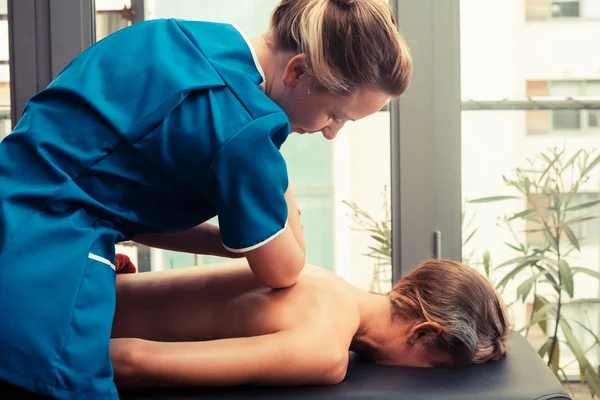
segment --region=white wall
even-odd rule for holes
[[[522,76],[531,79],[579,79],[600,78],[600,20],[575,21],[559,21],[528,23],[523,26],[521,61]],[[600,5],[600,1],[596,2]]]

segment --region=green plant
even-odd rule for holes
[[[486,249],[482,251],[481,261],[479,261],[479,253],[481,252],[474,248],[468,249],[467,245],[469,244],[478,231],[478,228],[473,228],[473,222],[476,216],[475,212],[468,218],[467,205],[463,203],[462,211],[461,226],[462,248],[463,252],[462,257],[462,262],[466,265],[474,268],[479,267],[483,267],[483,272],[487,279],[491,281],[491,257],[490,252]]]
[[[370,285],[370,290],[377,293],[386,293],[390,291],[392,283],[391,278],[391,213],[386,186],[382,194],[383,200],[384,217],[383,220],[377,220],[373,218],[353,201],[343,201],[352,211],[350,216],[352,220],[359,227],[354,229],[368,233],[374,242],[368,246],[368,252],[363,254],[375,260],[373,275]]]
[[[586,383],[594,394],[600,396],[600,380],[594,368],[588,360],[587,353],[600,345],[600,340],[592,327],[580,321],[566,318],[564,314],[565,307],[583,304],[594,306],[600,304],[600,298],[576,298],[574,277],[579,274],[585,274],[591,278],[600,279],[600,274],[597,270],[570,265],[574,255],[581,250],[581,244],[585,239],[575,233],[579,224],[599,217],[584,214],[600,203],[600,199],[582,201],[580,189],[589,181],[591,172],[600,162],[600,156],[592,157],[593,152],[580,150],[567,158],[565,150],[552,149],[531,160],[527,169],[517,169],[514,178],[504,177],[504,184],[517,190],[517,196],[496,196],[474,200],[469,203],[486,203],[507,200],[519,200],[526,205],[525,209],[499,219],[501,223],[511,234],[513,242],[506,242],[507,246],[520,255],[495,267],[494,272],[503,272],[509,269],[496,285],[500,291],[504,291],[508,283],[528,272],[527,276],[518,282],[516,293],[518,301],[533,300],[533,310],[529,322],[519,330],[527,336],[531,327],[538,325],[548,338],[538,352],[555,375],[566,380],[565,365],[560,364],[561,349],[565,346],[571,350],[579,366],[581,381]],[[574,333],[573,326],[577,326],[593,337],[593,345],[585,350]]]
[[[356,230],[367,232],[374,242],[368,246],[368,252],[363,254],[375,260],[373,276],[370,285],[370,290],[379,293],[387,293],[391,288],[391,273],[392,255],[391,249],[392,243],[391,228],[392,224],[390,207],[388,197],[387,187],[385,186],[382,194],[383,200],[384,217],[383,220],[376,220],[367,212],[355,203],[351,201],[342,201],[352,210],[350,216],[353,221],[360,228],[353,228]],[[462,247],[468,244],[475,235],[478,229],[472,227],[475,215],[467,216],[465,204],[463,205],[462,214]],[[486,276],[489,277],[490,254],[486,250],[483,255],[483,260],[482,264],[486,272]],[[463,257],[463,262],[469,265],[474,259],[475,250]]]

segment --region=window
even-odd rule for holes
[[[596,0],[526,0],[526,8],[525,13],[527,21],[563,20],[584,19],[596,19],[600,17],[600,3]]]
[[[95,25],[96,29],[96,41],[99,41],[110,34],[131,24],[131,4],[130,0],[101,0],[96,2],[96,21]]]
[[[526,19],[529,21],[535,21],[566,18],[576,18],[580,16],[581,0],[526,0]]]
[[[583,134],[597,131],[599,127],[600,110],[555,110],[551,111],[539,110],[527,112],[526,124],[528,134]],[[526,85],[527,96],[533,97],[538,96],[581,97],[600,97],[600,80],[562,80],[540,81],[529,80]]]
[[[563,0],[561,1],[550,1],[550,14],[551,18],[572,18],[580,16],[580,0]]]
[[[478,0],[461,0],[461,85],[463,98],[520,98],[524,96],[600,96],[600,70],[596,69],[598,57],[589,50],[590,37],[600,37],[600,24],[584,21],[592,2],[580,1],[578,6],[560,4],[564,18],[575,13],[573,7],[579,7],[580,18],[568,17],[568,24],[561,23],[530,26],[518,15],[527,15],[530,22],[536,13],[542,21],[553,17],[549,13],[551,2],[539,0],[496,2],[493,10],[489,10]],[[579,149],[594,151],[592,159],[599,153],[598,111],[584,110],[529,111],[519,110],[502,111],[463,111],[461,139],[462,153],[462,192],[465,203],[466,222],[472,221],[464,232],[468,234],[477,228],[473,238],[463,245],[463,259],[481,271],[485,252],[489,251],[493,268],[524,253],[510,247],[506,243],[540,244],[544,239],[539,232],[527,234],[526,230],[540,227],[535,221],[515,220],[511,230],[498,220],[525,210],[525,201],[506,201],[483,204],[473,204],[466,201],[486,197],[519,195],[515,187],[505,184],[504,177],[514,180],[517,168],[529,168],[528,159],[534,159],[550,148],[566,149],[565,163]],[[581,243],[581,251],[574,251],[568,256],[573,265],[600,271],[600,221],[596,219],[571,224],[573,234],[587,238]],[[517,297],[517,288],[528,276],[524,274],[509,282],[502,295],[510,305],[510,316],[516,330],[526,325],[530,311]],[[599,170],[595,169],[591,177],[572,200],[574,204],[600,200]],[[597,280],[576,276],[576,298],[597,298],[600,294]],[[567,318],[584,318],[588,313],[592,322],[586,324],[598,335],[597,307],[588,305],[564,310]],[[579,370],[572,354],[561,348],[560,360],[570,378],[578,379]],[[529,332],[528,339],[537,349],[547,340],[543,333],[535,327]],[[572,212],[573,218],[599,215],[600,211],[589,208]],[[492,280],[497,283],[511,270],[507,267],[491,271]],[[587,346],[588,334],[583,328],[576,327],[574,334]],[[593,365],[598,367],[600,352],[587,353]],[[582,77],[586,79],[546,79],[561,76]],[[558,49],[567,51],[569,56],[557,55]],[[531,197],[531,202],[536,203],[541,200]],[[534,80],[531,75],[546,78]],[[570,179],[565,171],[565,180]]]
[[[0,0],[0,141],[12,131],[10,107],[11,102],[10,93],[9,49],[9,41],[8,18],[7,0]]]

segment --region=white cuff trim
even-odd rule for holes
[[[265,240],[255,245],[248,247],[240,249],[234,249],[227,246],[223,243],[224,248],[228,251],[234,253],[242,253],[250,251],[260,247],[274,239],[278,236],[284,232],[288,225],[287,220],[284,228]]]
[[[116,266],[108,260],[104,258],[99,256],[92,253],[89,253],[88,257],[93,260],[104,264],[109,266],[114,270],[116,271]]]

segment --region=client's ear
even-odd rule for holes
[[[417,343],[419,343],[424,346],[431,346],[436,344],[437,342],[438,335],[440,335],[442,331],[440,327],[436,324],[431,322],[422,322],[414,325],[409,333],[408,338],[407,344],[411,346]]]

